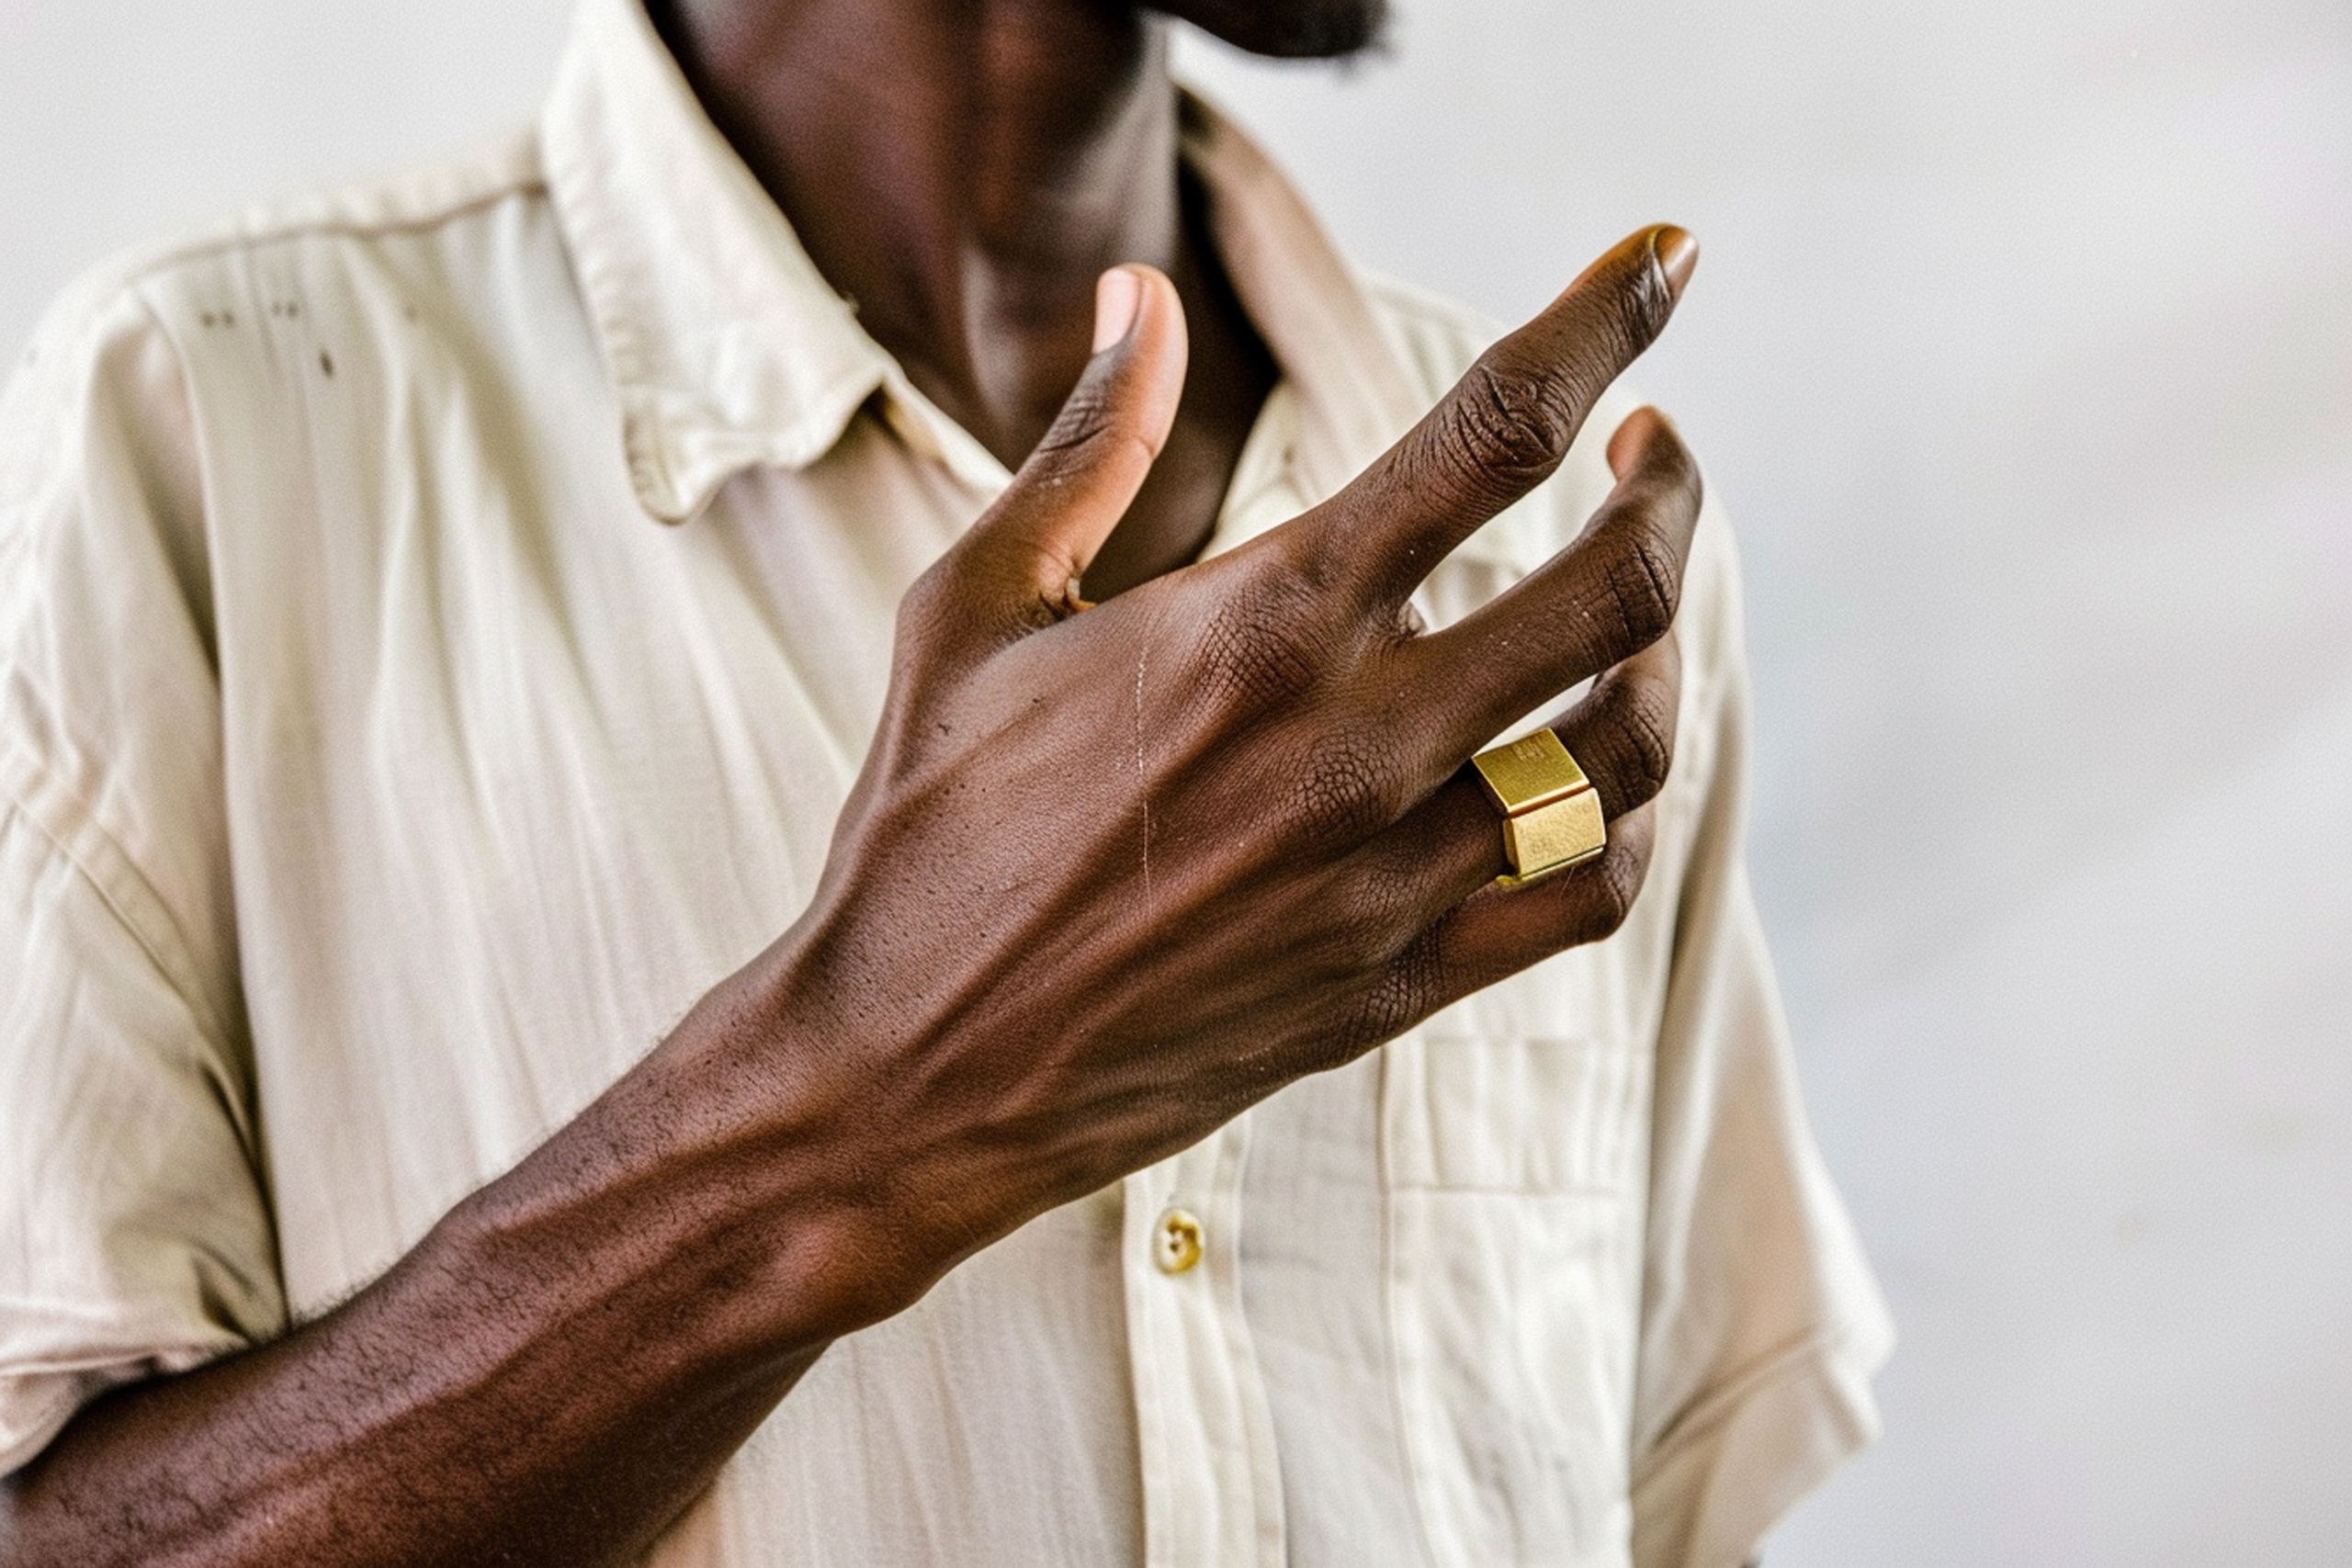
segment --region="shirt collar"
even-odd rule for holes
[[[982,491],[1005,482],[1002,466],[922,396],[818,270],[780,210],[707,117],[638,0],[583,0],[540,124],[549,194],[618,399],[628,469],[644,510],[667,523],[692,517],[732,474],[755,466],[802,468],[830,451],[861,405],[882,390],[900,434]],[[1182,152],[1206,189],[1213,235],[1239,299],[1272,350],[1296,400],[1295,459],[1303,490],[1317,498],[1335,491],[1401,434],[1421,412],[1407,372],[1362,287],[1294,187],[1259,148],[1207,102],[1187,91],[1182,105]]]
[[[856,323],[851,306],[827,285],[780,212],[707,117],[638,0],[583,0],[540,123],[550,197],[617,395],[628,471],[644,509],[662,521],[679,522],[698,511],[729,475],[751,466],[804,467],[831,446],[856,409],[882,381],[889,358]]]

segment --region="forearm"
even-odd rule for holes
[[[706,1003],[655,1055],[511,1173],[462,1203],[388,1274],[340,1308],[277,1343],[189,1374],[121,1390],[88,1408],[9,1490],[0,1554],[6,1564],[598,1564],[632,1560],[690,1502],[834,1336],[892,1308],[900,1275],[873,1254],[871,1201],[828,1126],[845,1117],[838,1097],[807,1078],[771,1066],[736,1093],[712,1085],[756,1047],[765,1062],[794,1057],[774,1039],[744,1039],[762,1021]]]
[[[1618,929],[1645,874],[1679,698],[1668,627],[1700,501],[1696,468],[1661,417],[1629,418],[1610,446],[1620,484],[1579,540],[1495,604],[1434,635],[1419,631],[1407,600],[1431,563],[1560,464],[1598,389],[1661,326],[1695,254],[1679,231],[1657,229],[1617,246],[1340,496],[1242,549],[1087,608],[1071,589],[1141,488],[1184,388],[1182,310],[1167,279],[1129,268],[1086,379],[1016,482],[910,590],[900,615],[891,693],[808,914],[772,953],[712,994],[651,1057],[517,1169],[459,1207],[378,1285],[280,1344],[198,1373],[125,1392],[84,1414],[12,1491],[6,1564],[605,1564],[639,1554],[835,1336],[902,1310],[950,1265],[1037,1213],[1182,1149],[1289,1080],[1336,1066],[1501,976]],[[1462,761],[1537,702],[1598,675],[1556,737],[1585,761],[1611,826],[1597,861],[1506,893],[1494,816]]]

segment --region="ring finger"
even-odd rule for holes
[[[1549,725],[1595,786],[1605,820],[1612,823],[1651,801],[1664,787],[1672,761],[1680,690],[1680,660],[1676,637],[1670,635],[1602,673],[1586,697]],[[1471,768],[1465,765],[1419,807],[1349,859],[1360,874],[1401,879],[1415,889],[1412,902],[1431,920],[1507,873],[1501,815]]]

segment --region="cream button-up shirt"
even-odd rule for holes
[[[1008,480],[867,336],[707,119],[632,0],[589,0],[539,124],[444,166],[293,206],[95,273],[51,314],[0,406],[0,1472],[23,1465],[98,1391],[264,1342],[368,1285],[459,1200],[561,1126],[803,908],[881,705],[897,599]],[[653,1553],[662,1568],[786,1564],[1730,1565],[1875,1425],[1866,1382],[1889,1344],[1879,1297],[1808,1137],[1740,855],[1747,711],[1732,538],[1711,505],[1685,593],[1682,740],[1646,892],[1625,931],[1483,993],[1346,1069],[1289,1088],[1190,1151],[1032,1224],[956,1270],[913,1310],[832,1347]],[[1184,155],[1207,191],[1216,245],[1283,374],[1241,459],[1212,549],[1272,528],[1351,477],[1452,382],[1489,334],[1460,310],[1351,271],[1274,169],[1214,111],[1187,100]],[[1439,567],[1419,604],[1441,625],[1484,601],[1570,538],[1610,482],[1600,455],[1618,398],[1555,479]]]

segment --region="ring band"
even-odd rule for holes
[[[1504,814],[1504,850],[1511,872],[1498,879],[1506,887],[1522,886],[1600,855],[1608,845],[1606,825],[1595,787],[1556,735],[1547,728],[1476,756],[1472,761],[1487,791]]]

